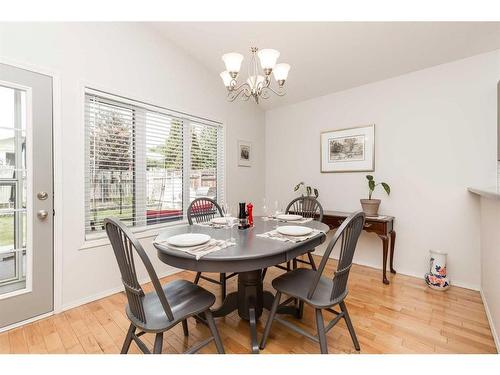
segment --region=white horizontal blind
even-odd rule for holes
[[[218,126],[217,131],[217,200],[220,202],[227,202],[225,187],[225,152],[224,141],[225,135],[224,130],[222,126]],[[233,213],[234,216],[237,213]]]
[[[223,185],[221,168],[223,156],[222,125],[207,120],[202,122],[190,116],[122,98],[91,91],[85,94],[86,160],[86,176],[85,183],[86,191],[85,232],[87,237],[103,231],[103,220],[107,217],[117,217],[131,227],[144,228],[150,225],[179,221],[184,218],[189,202],[198,197],[206,196],[217,199],[219,189]],[[184,175],[189,170],[189,176]],[[189,152],[184,151],[187,146]]]
[[[86,137],[87,154],[86,187],[86,233],[101,230],[104,218],[111,216],[118,217],[129,224],[133,224],[135,211],[134,202],[135,178],[135,152],[137,148],[135,133],[135,112],[133,108],[90,95],[86,95],[85,99]]]
[[[190,157],[191,158],[189,171],[191,181],[196,181],[195,185],[191,187],[191,191],[196,190],[196,197],[204,196],[217,200],[217,174],[218,170],[217,166],[218,150],[218,129],[212,126],[196,123],[191,123]],[[194,197],[190,192],[191,201]]]

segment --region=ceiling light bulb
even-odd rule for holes
[[[264,76],[258,75],[259,76],[252,75],[254,76],[250,76],[247,80],[248,85],[250,86],[252,90],[257,88],[257,86],[265,81],[265,80]]]
[[[238,53],[227,53],[222,56],[222,60],[224,61],[226,69],[229,73],[233,76],[239,73],[244,56]]]
[[[226,87],[230,87],[231,85],[232,78],[229,72],[228,71],[224,71],[220,73],[220,77],[222,78],[223,82]]]
[[[279,63],[281,64],[276,64],[276,65],[273,70],[273,74],[277,82],[278,81],[285,81],[287,78],[290,69],[290,65],[285,63]]]
[[[271,49],[262,49],[257,52],[261,65],[261,66],[264,71],[270,72],[265,74],[269,74],[274,67],[275,67],[277,60],[280,55],[280,54],[277,50]]]

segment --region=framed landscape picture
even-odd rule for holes
[[[321,173],[336,172],[345,172],[374,171],[375,129],[375,125],[322,132],[320,137],[321,153]]]
[[[251,167],[252,159],[252,146],[250,142],[238,140],[238,166]]]

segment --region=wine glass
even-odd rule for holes
[[[230,205],[226,202],[222,202],[220,206],[222,210],[223,216],[226,218],[230,216]]]
[[[269,218],[271,215],[269,211],[269,208],[267,204],[266,198],[263,198],[262,203],[262,214],[265,219]]]
[[[232,208],[230,204],[226,202],[221,203],[221,208],[226,221],[226,226],[229,230],[228,240],[233,243],[235,240],[233,237],[233,231],[232,229],[234,225],[234,218],[231,214]]]
[[[279,201],[277,199],[274,203],[274,212],[275,210],[274,216],[277,217],[278,215],[283,213],[283,210],[281,206]]]

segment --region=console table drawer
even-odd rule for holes
[[[369,221],[369,219],[365,221],[364,227],[363,229],[367,231],[374,232],[381,234],[386,234],[386,224],[383,222],[373,221]]]
[[[339,227],[345,219],[344,218],[328,217],[328,216],[323,218],[323,222],[329,226],[331,230]]]
[[[377,221],[371,221],[370,222],[368,218],[365,222],[363,229],[367,231],[374,232],[382,234],[386,234],[386,223]],[[328,217],[324,217],[323,222],[328,225],[332,229],[338,228],[342,224],[345,219],[344,218]]]

